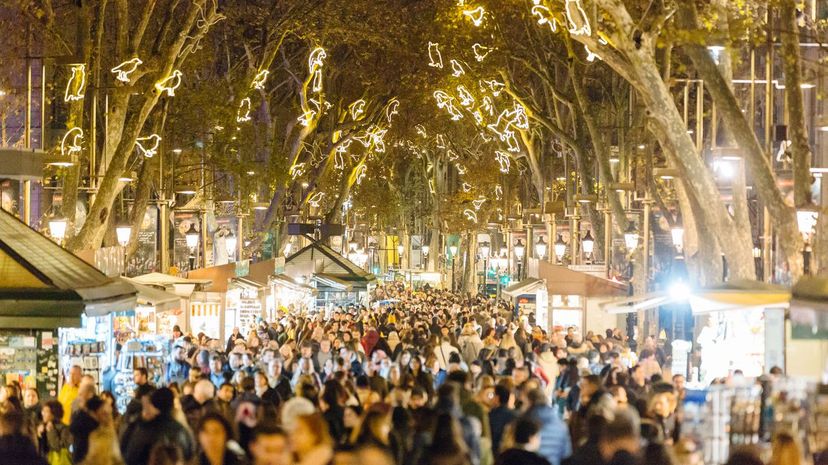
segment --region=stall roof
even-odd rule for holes
[[[627,284],[599,277],[583,272],[572,270],[564,266],[554,265],[544,261],[539,261],[539,278],[545,279],[549,294],[556,295],[578,295],[586,297],[624,296],[628,290]]]
[[[219,292],[226,292],[230,280],[238,278],[246,278],[248,281],[255,282],[257,287],[266,287],[269,277],[275,272],[275,260],[271,259],[250,264],[248,272],[244,277],[236,277],[236,264],[234,263],[193,270],[188,272],[188,278],[201,279],[212,283],[204,288],[206,291]]]
[[[348,292],[352,291],[353,287],[353,283],[347,281],[336,275],[331,275],[323,273],[318,273],[313,276],[313,280],[326,287],[328,287],[344,292]]]
[[[279,274],[277,275],[272,275],[270,278],[272,281],[289,288],[296,290],[307,291],[316,294],[316,289],[309,285],[296,282],[293,278],[284,274]]]
[[[132,278],[130,278],[133,282],[146,285],[162,285],[187,284],[209,284],[212,282],[208,279],[193,279],[180,277],[156,272],[154,272]]]
[[[315,275],[324,274],[353,284],[362,285],[375,281],[376,277],[324,244],[318,242],[314,242],[298,251],[286,259],[285,267],[289,276],[292,268],[312,270]]]
[[[180,296],[149,285],[140,284],[129,278],[123,278],[136,288],[137,292],[137,303],[155,307],[157,312],[162,312],[174,309],[180,304]]]
[[[136,300],[136,289],[129,283],[119,279],[109,278],[91,265],[59,246],[7,212],[0,210],[0,327],[15,328],[48,328],[79,325],[81,314],[85,312],[88,316],[99,316],[114,312],[128,310],[134,307]]]
[[[501,291],[505,294],[514,297],[524,294],[533,293],[539,288],[543,288],[546,284],[543,279],[533,278],[529,278],[516,283],[512,284]]]

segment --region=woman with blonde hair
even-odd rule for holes
[[[294,451],[296,455],[296,465],[319,465],[329,463],[333,458],[333,440],[330,435],[328,425],[326,421],[320,413],[315,413],[307,415],[301,415],[296,418],[296,424],[291,436]]]
[[[773,437],[772,444],[772,453],[769,465],[800,465],[802,462],[802,452],[794,436],[786,432],[780,432]]]

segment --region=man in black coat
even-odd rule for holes
[[[89,445],[89,436],[100,424],[96,417],[99,410],[105,409],[105,402],[100,396],[94,396],[89,399],[77,410],[72,414],[69,427],[73,439],[72,450],[72,458],[74,463],[81,463],[88,453]]]
[[[165,387],[157,390],[150,395],[149,402],[144,402],[143,420],[128,428],[121,440],[122,454],[127,465],[142,465],[146,463],[154,445],[161,442],[178,447],[182,452],[186,463],[193,459],[194,451],[193,440],[186,428],[172,417],[174,394],[170,389]]]
[[[512,423],[518,416],[517,412],[513,409],[509,407],[510,400],[512,396],[511,390],[507,387],[503,385],[496,385],[494,399],[496,406],[490,410],[488,417],[492,438],[492,452],[496,455],[500,449],[500,444],[504,433],[508,425]]]
[[[514,447],[506,450],[497,456],[495,465],[550,465],[550,462],[543,456],[537,453],[540,447],[540,425],[534,420],[528,417],[522,417],[517,420],[514,425]]]

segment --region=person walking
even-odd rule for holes
[[[162,441],[177,446],[181,451],[186,462],[191,460],[194,454],[193,440],[185,427],[173,418],[174,394],[169,388],[159,388],[151,394],[148,402],[144,401],[142,416],[142,420],[124,433],[121,442],[121,450],[127,465],[143,465],[147,463],[153,445]]]
[[[567,426],[560,417],[556,409],[550,406],[543,390],[536,388],[527,394],[529,406],[526,416],[542,425],[540,432],[540,446],[537,452],[547,459],[551,465],[560,465],[562,460],[572,454],[572,447]]]

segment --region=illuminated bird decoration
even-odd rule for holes
[[[267,78],[269,74],[269,70],[263,70],[258,72],[251,83],[251,88],[259,90],[264,89]]]
[[[78,127],[75,127],[68,130],[62,139],[61,144],[61,155],[65,157],[70,157],[81,151],[84,134],[82,129]]]
[[[492,49],[488,47],[484,46],[479,43],[475,43],[472,47],[473,53],[475,55],[475,59],[479,62],[482,62],[488,55]]]
[[[487,96],[486,96],[482,99],[482,103],[481,106],[483,110],[487,112],[489,116],[493,116],[494,114],[494,105],[493,105],[491,97]]]
[[[312,196],[308,201],[311,207],[316,208],[318,208],[325,194],[322,192],[318,192]]]
[[[456,168],[459,176],[460,174],[461,176],[466,174],[467,170],[465,166],[461,164],[457,164]]]
[[[569,24],[569,32],[573,35],[591,35],[591,27],[588,19],[580,0],[566,0],[565,7],[566,16]]]
[[[500,173],[509,173],[510,169],[510,157],[508,154],[501,151],[495,151],[495,158],[498,163],[500,167]]]
[[[510,152],[516,153],[520,152],[520,147],[514,132],[510,132],[505,140],[507,144],[507,150]]]
[[[324,62],[323,60],[328,57],[324,49],[320,47],[317,47],[310,53],[308,61],[309,72],[313,72],[318,68],[323,66]]]
[[[466,10],[462,13],[471,19],[472,23],[477,27],[481,26],[485,16],[485,9],[481,6],[471,10]]]
[[[460,105],[464,107],[469,107],[475,104],[475,99],[471,94],[462,84],[457,87],[458,96],[460,100]]]
[[[396,99],[392,99],[388,104],[386,108],[386,118],[389,124],[390,124],[393,116],[399,114],[398,109],[400,102]]]
[[[143,63],[139,58],[135,57],[122,63],[115,67],[111,69],[112,73],[116,74],[116,79],[120,81],[125,83],[129,83],[131,79],[129,75],[136,71],[137,67]]]
[[[453,150],[450,149],[446,151],[446,153],[447,157],[450,162],[456,161],[459,157],[458,156]]]
[[[356,172],[356,185],[360,185],[367,173],[367,166],[363,164],[359,166]]]
[[[138,150],[144,157],[148,158],[152,158],[156,154],[162,139],[158,134],[153,134],[149,136],[136,139],[135,143]]]
[[[436,194],[436,191],[434,181],[430,179],[428,182],[430,195],[431,194]]]
[[[434,43],[429,41],[428,44],[429,66],[442,69],[443,67],[443,62],[438,43]]]
[[[424,138],[428,138],[427,133],[423,125],[422,124],[418,124],[415,126],[415,130],[417,134]]]
[[[481,208],[483,203],[485,203],[487,199],[485,197],[481,197],[477,199],[472,201],[475,210],[477,211]]]
[[[321,69],[316,69],[313,74],[312,89],[313,92],[321,92],[323,87],[322,74]]]
[[[491,79],[493,80],[484,80],[483,82],[487,85],[491,92],[497,98],[506,87],[504,83]]]
[[[470,192],[472,187],[469,183],[465,182],[463,182],[461,186],[463,192]]]
[[[484,118],[479,108],[473,112],[473,116],[475,120],[478,124],[482,125],[485,123]]]
[[[67,83],[65,91],[64,100],[67,102],[80,100],[84,98],[84,92],[86,81],[85,64],[78,64],[72,66],[71,70],[72,74]]]
[[[586,58],[588,62],[594,62],[596,58],[597,59],[602,60],[602,58],[597,54],[592,52],[587,45],[583,45],[587,53],[587,58]]]
[[[366,103],[364,100],[360,99],[348,105],[349,111],[351,116],[354,121],[357,121],[360,116],[364,114],[364,110]]]
[[[459,120],[463,117],[461,112],[453,105],[454,97],[452,97],[443,91],[435,91],[433,95],[434,95],[438,108],[442,109],[445,108],[451,116],[453,121]]]
[[[498,201],[502,199],[503,192],[502,187],[502,186],[498,184],[498,185],[495,186],[495,197]]]
[[[305,163],[297,163],[292,166],[289,170],[289,174],[294,180],[301,176],[304,172],[305,168]]]
[[[552,16],[550,10],[545,6],[540,4],[540,0],[533,0],[534,5],[531,10],[532,15],[538,17],[537,24],[542,25],[548,24],[552,32],[557,32],[557,23],[556,19]]]
[[[465,209],[463,213],[466,219],[475,223],[479,222],[477,216],[476,212],[470,209]]]
[[[178,70],[174,70],[171,75],[168,76],[155,84],[155,87],[158,92],[162,93],[166,92],[167,96],[171,97],[175,96],[175,90],[180,86],[182,78],[183,73]]]
[[[462,66],[457,60],[453,59],[449,61],[453,71],[452,75],[455,77],[459,77],[466,73],[465,72]]]
[[[442,134],[438,134],[435,138],[435,146],[439,149],[446,149],[446,147],[445,136]]]
[[[241,100],[240,105],[237,112],[237,122],[241,123],[246,122],[251,120],[250,114],[251,108],[251,102],[250,98],[245,98]]]
[[[335,154],[334,161],[334,165],[335,169],[339,170],[343,170],[345,166],[343,154],[338,149]]]

